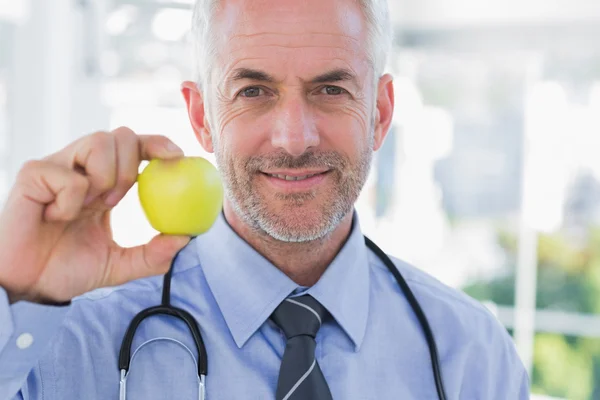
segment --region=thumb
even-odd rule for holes
[[[166,273],[169,269],[172,261],[178,252],[190,242],[190,237],[186,236],[176,236],[159,234],[146,244],[129,248],[121,248],[118,255],[113,256],[114,262],[109,267],[111,272],[108,274],[109,286],[118,285],[137,279]]]
[[[152,239],[148,244],[142,247],[144,254],[144,259],[149,269],[161,268],[161,273],[166,273],[173,259],[179,251],[185,247],[190,241],[190,237],[186,236],[179,236],[159,234]]]

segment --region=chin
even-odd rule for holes
[[[260,221],[261,228],[270,236],[278,240],[288,242],[307,242],[322,239],[332,232],[339,224],[342,219],[342,217],[333,213],[324,211],[323,207],[318,207],[313,204],[306,204],[302,205],[292,204],[286,204],[274,209],[269,210],[267,215],[263,215],[262,221]]]
[[[308,199],[295,198],[282,201],[278,199],[273,200],[271,206],[267,205],[266,208],[269,214],[282,221],[288,222],[293,225],[302,226],[306,225],[311,226],[317,224],[327,218],[328,211],[328,206],[320,202],[313,198]]]
[[[299,206],[288,207],[280,208],[269,213],[272,220],[277,221],[277,224],[284,225],[290,229],[306,230],[313,228],[323,222],[326,217],[323,213],[318,210],[313,209],[309,207]]]

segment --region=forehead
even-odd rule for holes
[[[216,15],[217,58],[223,68],[244,60],[257,62],[268,60],[271,67],[302,63],[307,64],[337,60],[343,63],[357,63],[366,62],[368,58],[367,33],[366,21],[357,0],[222,0],[220,9]]]

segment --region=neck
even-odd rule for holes
[[[235,212],[226,201],[224,207],[224,214],[227,221],[235,232],[259,253],[299,285],[309,287],[317,282],[343,246],[350,233],[353,213],[351,212],[344,218],[332,232],[324,237],[314,241],[298,243],[283,242],[275,239],[262,231],[258,232],[253,228],[247,225]]]

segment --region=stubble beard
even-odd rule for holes
[[[265,234],[278,241],[292,243],[303,243],[322,239],[329,235],[352,210],[369,175],[373,151],[373,136],[371,133],[367,145],[359,152],[358,159],[354,162],[336,151],[319,152],[311,150],[296,158],[284,152],[263,156],[253,156],[241,161],[223,153],[216,142],[215,151],[216,161],[223,179],[224,192],[234,211],[246,225],[259,234]],[[261,171],[281,169],[299,169],[301,168],[326,169],[331,170],[326,178],[334,183],[327,189],[297,193],[275,193],[274,198],[282,206],[275,210],[268,205],[269,201],[254,187]],[[306,202],[316,202],[312,208]]]

